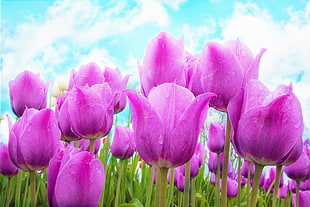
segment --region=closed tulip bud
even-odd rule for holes
[[[134,139],[132,131],[129,128],[125,127],[116,126],[113,140],[110,151],[111,151],[112,155],[117,158],[122,159],[122,160],[130,158],[134,153],[135,149]]]
[[[205,46],[200,56],[200,65],[202,73],[203,84],[202,85],[204,92],[212,92],[218,95],[212,98],[209,105],[220,111],[227,111],[227,107],[229,102],[239,91],[243,87],[245,80],[253,78],[257,79],[256,75],[251,75],[259,72],[253,72],[249,70],[258,70],[259,61],[262,54],[259,54],[257,58],[253,59],[252,53],[245,44],[239,41],[232,41],[222,44],[215,42],[208,42]],[[253,65],[253,67],[248,67],[248,65]],[[264,50],[260,52],[263,53]]]
[[[233,179],[228,178],[227,183],[227,197],[229,198],[233,198],[237,196],[238,194],[238,185],[237,181],[236,181]]]
[[[308,156],[307,155],[305,150],[304,149],[301,155],[297,161],[289,165],[285,166],[284,166],[283,170],[288,177],[294,180],[299,181],[304,181],[310,178],[310,160]]]
[[[186,86],[185,67],[184,55],[183,44],[183,39],[179,40],[176,39],[166,32],[161,32],[153,39],[151,41],[146,47],[144,59],[142,64],[138,66],[139,70],[141,88],[143,96],[147,96],[152,88],[161,84],[166,83],[171,83],[176,82],[177,85]]]
[[[104,83],[104,77],[100,68],[96,63],[92,62],[89,63],[85,65],[82,65],[78,71],[72,70],[69,82],[68,90],[70,90],[75,86],[88,86],[90,87],[96,84],[100,84]]]
[[[184,192],[185,178],[185,177],[182,172],[181,172],[177,170],[175,170],[175,179],[176,177],[175,181],[176,179],[175,185],[178,189],[179,191]]]
[[[107,135],[110,131],[113,123],[113,99],[111,90],[108,84],[104,83],[105,84],[97,84],[90,87],[82,86],[76,86],[69,91],[66,99],[62,105],[65,105],[67,101],[67,108],[65,114],[68,114],[68,116],[62,118],[67,118],[73,132],[77,137],[91,139],[97,139]]]
[[[57,150],[59,151],[51,161],[47,173],[47,179],[48,183],[47,190],[48,200],[49,206],[98,206],[103,189],[105,180],[105,175],[104,168],[101,162],[95,157],[94,153],[82,151],[79,149],[69,146],[69,147]]]
[[[283,185],[280,189],[279,187],[279,191],[278,196],[283,199],[287,197],[288,195],[288,185]]]
[[[247,178],[248,174],[248,168],[250,164],[250,178],[253,178],[254,177],[255,169],[255,165],[252,163],[246,160],[245,160],[241,168],[241,175]]]
[[[8,145],[0,142],[0,174],[5,175],[3,176],[11,177],[17,174],[18,173],[18,169],[12,162],[9,156],[8,149]]]
[[[299,204],[300,205],[296,206],[296,194],[293,194],[292,197],[292,202],[294,207],[309,207],[310,201],[310,191],[300,191],[299,194]]]
[[[286,86],[282,85],[270,92],[267,87],[257,80],[251,80],[242,91],[231,100],[228,107],[228,111],[233,129],[233,134],[232,141],[235,150],[240,156],[253,163],[265,166],[268,165],[287,165],[296,161],[300,156],[302,149],[302,136],[304,127],[300,102],[292,91],[292,86]]]
[[[210,183],[215,186],[216,184],[216,174],[212,172],[210,174]]]
[[[108,67],[106,67],[103,73],[105,80],[106,84],[107,82],[111,88],[112,92],[114,96],[114,112],[115,114],[120,112],[123,111],[126,106],[127,103],[127,99],[126,94],[122,93],[124,92],[122,91],[126,89],[126,86],[130,76],[128,75],[123,78],[122,79],[122,75],[118,68],[113,69]]]
[[[223,152],[224,148],[225,136],[225,127],[223,124],[219,123],[212,123],[210,124],[208,140],[207,145],[210,151],[216,153],[218,153]]]
[[[161,168],[166,168],[177,167],[184,164],[189,161],[194,154],[200,132],[203,128],[203,124],[207,113],[209,99],[215,94],[208,93],[195,97],[189,90],[174,83],[166,83],[154,88],[149,94],[147,98],[140,96],[134,91],[127,92],[130,103],[136,147],[142,159],[150,165],[154,165]]]
[[[47,100],[47,91],[49,83],[44,83],[40,76],[29,71],[25,70],[20,74],[16,77],[16,79],[9,82],[9,88],[10,100],[12,109],[16,116],[21,117],[26,107],[29,108],[34,108],[38,110],[46,108]]]
[[[59,144],[60,136],[60,132],[57,126],[54,112],[50,109],[45,108],[39,111],[35,109],[26,109],[23,115],[13,126],[10,131],[10,135],[8,147],[9,149],[9,154],[12,161],[17,167],[25,171],[30,171],[41,170],[47,167],[51,158],[53,157],[57,150]]]

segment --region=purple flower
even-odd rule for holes
[[[219,153],[224,151],[225,133],[225,127],[223,124],[219,123],[212,123],[210,124],[208,140],[207,145],[210,151],[215,153]]]
[[[133,154],[135,150],[135,147],[133,134],[131,130],[129,128],[125,127],[116,126],[113,140],[110,151],[111,151],[112,155],[117,158],[122,159],[122,160],[130,158]]]
[[[303,150],[301,155],[298,159],[298,160],[291,164],[286,166],[284,166],[283,170],[288,177],[296,181],[304,181],[310,178],[310,160],[305,150]]]
[[[278,198],[279,197],[283,199],[287,197],[288,195],[288,185],[283,185],[283,186],[279,188]]]
[[[274,181],[276,177],[276,168],[270,168],[268,171],[268,176],[269,177],[265,177],[263,187],[267,192],[270,187],[270,186]],[[283,185],[284,180],[283,175],[282,173],[280,176],[280,182],[279,187],[282,187]],[[274,187],[271,188],[271,192],[272,194],[273,190]],[[266,176],[266,174],[264,175]]]
[[[300,191],[299,194],[299,203],[298,207],[309,207],[310,201],[310,191]],[[296,194],[293,194],[292,197],[292,202],[294,207],[296,207]]]
[[[126,86],[130,76],[128,75],[123,78],[121,73],[118,68],[113,69],[108,67],[105,67],[105,69],[103,73],[105,80],[105,82],[109,84],[114,95],[114,112],[115,114],[120,112],[123,111],[126,106],[127,102],[127,98],[125,94],[123,92],[126,88]]]
[[[85,65],[82,65],[78,71],[72,70],[71,73],[68,89],[69,90],[70,90],[75,86],[88,86],[90,87],[96,84],[102,84],[104,81],[104,77],[100,68],[96,63],[92,62],[89,63]]]
[[[228,178],[227,183],[227,197],[229,198],[233,198],[237,196],[238,194],[238,184],[236,180]]]
[[[204,92],[214,92],[217,96],[212,98],[209,105],[221,111],[227,111],[227,107],[229,102],[239,91],[249,79],[257,78],[259,62],[260,62],[260,58],[265,50],[262,50],[254,60],[252,53],[245,44],[237,40],[238,41],[232,41],[222,44],[215,42],[208,42],[200,55],[200,69],[202,72],[202,87]]]
[[[22,117],[17,121],[15,123],[10,131],[10,135],[8,147],[9,149],[9,154],[12,161],[17,167],[25,171],[32,171],[39,170],[43,169],[47,167],[50,160],[56,152],[59,144],[60,136],[60,132],[57,126],[54,112],[50,109],[46,108],[39,111],[35,109],[26,109]]]
[[[96,206],[99,204],[105,180],[105,175],[104,168],[101,162],[95,157],[94,153],[82,151],[79,149],[70,146],[66,148],[60,148],[51,161],[47,173],[47,179],[48,183],[47,190],[48,200],[49,206]]]
[[[134,91],[128,91],[128,97],[130,102],[136,147],[141,157],[146,163],[160,167],[164,167],[168,168],[175,167],[182,165],[189,161],[194,154],[199,134],[203,127],[208,108],[208,103],[210,99],[214,94],[208,93],[195,97],[189,90],[174,83],[166,83],[154,88],[149,94],[147,100],[144,96],[140,96]]]
[[[213,172],[213,173],[217,174],[218,164],[217,165],[218,161],[218,155],[217,153],[209,152],[208,167],[209,171]],[[224,153],[220,153],[220,172],[222,175],[222,171],[224,160]],[[232,162],[230,158],[229,160],[228,167],[228,173],[230,174],[233,170],[232,166]]]
[[[104,83],[105,84],[97,84],[90,87],[82,86],[75,86],[68,92],[67,96],[63,102],[60,107],[59,113],[59,121],[60,127],[63,132],[72,130],[73,134],[80,138],[97,139],[102,137],[108,134],[111,129],[113,122],[113,99],[111,90],[108,84]],[[65,123],[64,128],[62,128],[62,123]],[[60,115],[63,111],[64,115]]]
[[[11,177],[17,174],[18,173],[18,169],[12,162],[9,156],[8,149],[8,145],[0,142],[0,164],[1,162],[0,169],[0,173],[5,176],[10,177]]]
[[[287,165],[297,160],[301,153],[302,149],[302,136],[304,127],[300,103],[295,95],[292,91],[292,86],[287,86],[281,85],[272,92],[269,91],[267,87],[257,80],[251,80],[239,94],[232,99],[228,107],[228,111],[233,129],[233,133],[232,142],[237,153],[242,157],[256,164],[265,165]]]
[[[305,181],[303,182],[300,182],[300,190],[306,191],[310,191],[310,178]]]
[[[90,140],[88,139],[80,139],[79,142],[79,148],[83,150],[84,151],[85,151],[89,152],[90,148]],[[96,139],[95,142],[95,147],[94,152],[96,155],[99,151],[100,147],[100,143],[101,143],[100,139]],[[75,146],[77,141],[71,141],[70,144],[71,146]]]
[[[29,108],[34,108],[39,110],[45,108],[47,103],[47,91],[49,83],[44,83],[40,76],[29,71],[26,70],[17,76],[15,80],[11,80],[9,83],[9,90],[11,106],[13,111],[19,118],[23,113],[26,107]]]
[[[160,32],[147,46],[145,52],[144,60],[142,65],[138,65],[140,78],[141,89],[144,96],[147,96],[152,88],[159,85],[163,83],[171,83],[176,82],[177,85],[186,86],[185,67],[184,55],[183,44],[183,39],[177,40],[170,35],[166,32]]]
[[[203,85],[202,81],[203,81],[201,77],[202,77],[202,71],[200,65],[200,57],[198,56],[194,56],[191,54],[187,52],[186,53],[185,61],[186,65],[186,84],[187,82],[186,88],[187,88],[196,96],[200,95],[200,94],[204,93]]]
[[[241,175],[245,177],[246,179],[248,176],[248,168],[250,164],[250,178],[254,178],[255,169],[255,165],[252,163],[246,160],[244,160],[244,162],[241,168]]]
[[[174,185],[177,187],[179,191],[184,192],[185,178],[184,174],[178,170],[176,168],[175,170],[175,180]]]

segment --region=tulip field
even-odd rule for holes
[[[303,116],[300,102],[294,91],[293,84],[285,85],[278,83],[278,87],[272,90],[259,80],[259,64],[263,61],[266,49],[262,48],[255,56],[248,45],[240,40],[229,40],[222,42],[211,41],[206,43],[202,51],[197,54],[191,54],[184,49],[183,39],[177,39],[166,32],[160,32],[145,47],[144,59],[136,65],[139,75],[139,87],[130,89],[127,84],[131,76],[122,74],[120,69],[98,65],[94,62],[87,63],[76,70],[72,70],[68,79],[45,81],[39,75],[26,70],[9,82],[9,97],[13,116],[4,114],[0,125],[7,124],[8,134],[8,143],[0,143],[0,206],[32,206],[71,207],[75,206],[88,207],[169,207],[225,207],[229,206],[244,207],[282,206],[310,207],[310,139],[303,136],[304,130]]]

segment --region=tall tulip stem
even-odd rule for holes
[[[227,205],[227,185],[228,169],[228,165],[230,146],[231,128],[230,118],[229,117],[228,112],[227,114],[227,118],[226,131],[226,135],[224,149],[224,162],[222,174],[222,188],[221,201],[221,205],[222,207],[226,207]]]
[[[6,201],[5,206],[8,207],[9,207],[10,202],[10,198],[11,184],[11,177],[8,177],[8,182],[6,192],[7,190],[6,195]]]
[[[254,178],[254,182],[252,190],[251,205],[249,206],[254,207],[256,206],[257,195],[259,187],[260,179],[264,166],[263,165],[255,164],[255,171]]]
[[[119,202],[119,200],[120,186],[122,177],[123,165],[123,160],[120,160],[120,164],[118,178],[116,190],[115,203],[115,205],[113,206],[117,207]]]
[[[297,206],[299,206],[299,194],[300,182],[298,179],[296,182],[296,199],[295,206],[299,207]]]
[[[242,157],[238,156],[238,205],[236,206],[240,207],[241,205],[241,167],[242,161],[241,163],[241,158]]]
[[[36,178],[35,171],[29,171],[30,179],[30,187],[31,203],[31,207],[35,207],[36,205]]]
[[[184,193],[183,207],[189,207],[190,193],[190,162],[189,160],[186,164],[185,176]]]
[[[274,191],[273,196],[272,207],[276,207],[277,203],[278,194],[279,190],[280,178],[282,169],[282,165],[278,166],[276,168],[276,176],[274,186]]]
[[[21,189],[22,175],[23,171],[19,169],[17,177],[17,183],[15,197],[15,203],[16,207],[20,207],[20,201]]]
[[[149,184],[147,196],[146,200],[146,204],[145,207],[150,207],[151,200],[153,188],[153,184],[154,170],[154,168],[156,167],[152,166],[150,168],[150,175]]]
[[[95,139],[90,139],[90,146],[89,151],[91,152],[95,152]]]
[[[169,189],[169,193],[167,203],[166,207],[167,205],[167,207],[171,206],[171,203],[173,200],[174,184],[174,168],[171,168],[170,171],[170,180]]]
[[[166,202],[166,195],[167,187],[166,189],[167,183],[167,178],[168,168],[157,168],[156,183],[155,201],[155,207],[161,207],[165,206]]]
[[[217,153],[217,168],[216,179],[215,194],[215,206],[218,207],[220,206],[220,153]]]
[[[249,194],[251,185],[251,167],[252,163],[250,161],[248,164],[247,174],[247,178],[246,191],[246,196],[247,206],[251,205],[250,204],[250,198]]]

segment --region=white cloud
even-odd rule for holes
[[[267,10],[259,8],[256,4],[252,3],[241,4],[236,2],[234,12],[232,16],[222,22],[222,37],[225,39],[234,39],[239,38],[251,47],[255,54],[263,47],[267,48],[266,53],[262,56],[260,71],[260,79],[271,88],[273,88],[280,84],[288,84],[292,81],[294,90],[300,100],[302,105],[305,123],[309,129],[310,125],[310,74],[310,67],[309,63],[310,57],[310,1],[304,11],[295,11],[290,8],[286,8],[290,19],[284,22],[279,22],[275,21],[271,13]],[[304,73],[300,81],[297,81],[297,75]]]
[[[69,0],[58,1],[47,10],[46,14],[40,19],[28,18],[29,21],[22,23],[14,28],[8,28],[3,30],[3,63],[1,72],[2,80],[2,87],[7,87],[7,83],[23,70],[27,69],[36,72],[40,72],[49,77],[54,75],[53,68],[57,65],[62,64],[66,59],[69,52],[74,53],[81,49],[85,49],[95,48],[82,58],[82,62],[90,57],[108,64],[112,65],[113,58],[105,50],[96,48],[96,43],[108,37],[124,34],[143,24],[152,23],[161,27],[166,26],[169,22],[167,7],[175,9],[184,1],[180,0],[175,1],[171,0],[158,1],[154,0],[137,0],[134,7],[128,9],[126,0],[117,2],[112,1],[104,5],[105,8],[95,3],[97,1],[83,0],[79,1]],[[102,53],[105,60],[98,56]],[[14,32],[12,35],[9,30]]]

